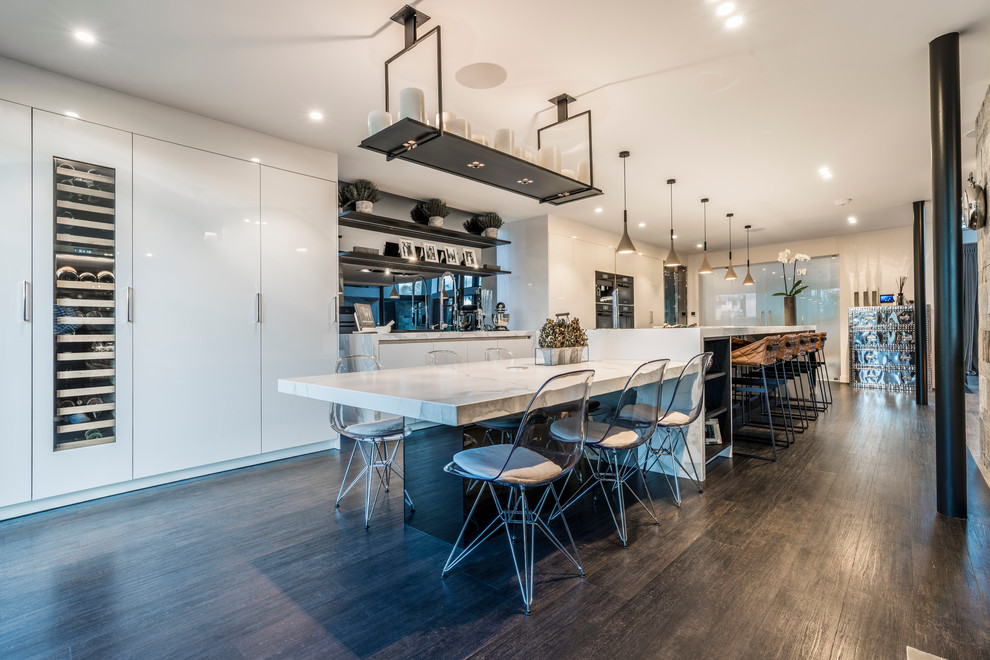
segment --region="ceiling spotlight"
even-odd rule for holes
[[[599,207],[595,208],[595,210],[596,213],[601,213],[603,212],[603,208],[602,207]]]
[[[851,224],[856,224],[857,222],[857,218],[853,216],[849,216],[847,219],[850,225]]]
[[[79,114],[73,111],[67,111],[63,114],[68,117],[73,118],[79,118]]]
[[[730,2],[726,2],[719,5],[716,10],[717,15],[721,17],[727,16],[731,14],[735,9],[734,4]]]
[[[819,168],[818,172],[822,178],[827,180],[832,178],[833,174],[829,167],[824,166]]]
[[[743,18],[737,15],[731,17],[726,21],[725,26],[730,29],[738,28],[743,22]]]
[[[701,249],[703,249],[704,245],[701,243],[700,243],[696,245],[696,248]]]
[[[250,161],[256,163],[260,163],[260,158],[256,157],[252,157],[251,156]]]
[[[315,121],[319,121],[323,120],[324,116],[322,112],[314,110],[309,113],[309,118]]]
[[[516,181],[518,183],[523,185],[527,185],[533,183],[533,180],[532,180],[528,178],[524,178]]]
[[[678,234],[677,236],[676,234],[671,237],[675,239],[679,238],[678,237]]]
[[[76,39],[84,43],[92,44],[96,42],[96,38],[92,33],[84,31],[76,31],[74,35]]]
[[[646,223],[644,222],[642,222],[637,225],[641,228],[642,228],[646,227]]]

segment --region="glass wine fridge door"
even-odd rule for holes
[[[115,273],[115,169],[56,157],[54,163],[53,338],[55,391],[53,417],[54,425],[54,447],[55,451],[115,442],[116,409],[115,348]]]

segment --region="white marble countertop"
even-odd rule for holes
[[[380,334],[376,332],[356,333],[350,333],[356,336],[365,336],[374,337],[381,342],[405,341],[410,342],[423,342],[443,340],[459,340],[511,338],[529,337],[535,335],[535,331],[515,330],[508,330],[504,331],[468,331],[460,332],[448,331],[444,332],[438,331],[400,331],[384,334]]]
[[[379,371],[279,379],[278,386],[279,392],[325,401],[339,403],[451,426],[458,426],[513,413],[523,412],[540,386],[554,375],[582,369],[595,369],[592,395],[621,390],[641,360],[593,360],[575,365],[535,366],[533,358],[519,358],[511,360],[393,369]],[[665,373],[665,380],[677,378],[685,363],[671,361]]]
[[[657,330],[698,330],[703,338],[754,335],[764,335],[785,334],[816,331],[816,325],[772,326],[758,325],[756,326],[700,326],[693,328],[665,328],[661,326],[652,326]]]

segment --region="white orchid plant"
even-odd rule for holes
[[[807,254],[797,253],[792,254],[789,249],[785,249],[778,254],[778,260],[782,265],[782,275],[784,282],[784,291],[772,294],[775,296],[796,296],[808,288],[808,285],[803,285],[803,280],[797,279],[798,275],[807,275],[807,268],[797,269],[797,262],[809,262],[811,258]],[[786,272],[788,264],[792,264],[792,274],[789,282]]]

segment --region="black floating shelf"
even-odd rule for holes
[[[601,190],[509,154],[408,118],[404,118],[362,141],[360,147],[383,154],[390,160],[398,158],[469,179],[554,205],[558,205],[603,194]]]
[[[437,228],[387,217],[350,211],[339,215],[338,226],[390,234],[399,237],[432,241],[469,247],[486,248],[511,244],[507,240],[487,238],[483,236],[444,228]]]
[[[399,257],[350,252],[344,252],[339,255],[340,264],[382,269],[386,268],[406,274],[423,274],[438,275],[448,271],[453,274],[458,275],[484,276],[508,274],[512,271],[475,268],[453,264],[429,262],[421,260],[412,261]]]

